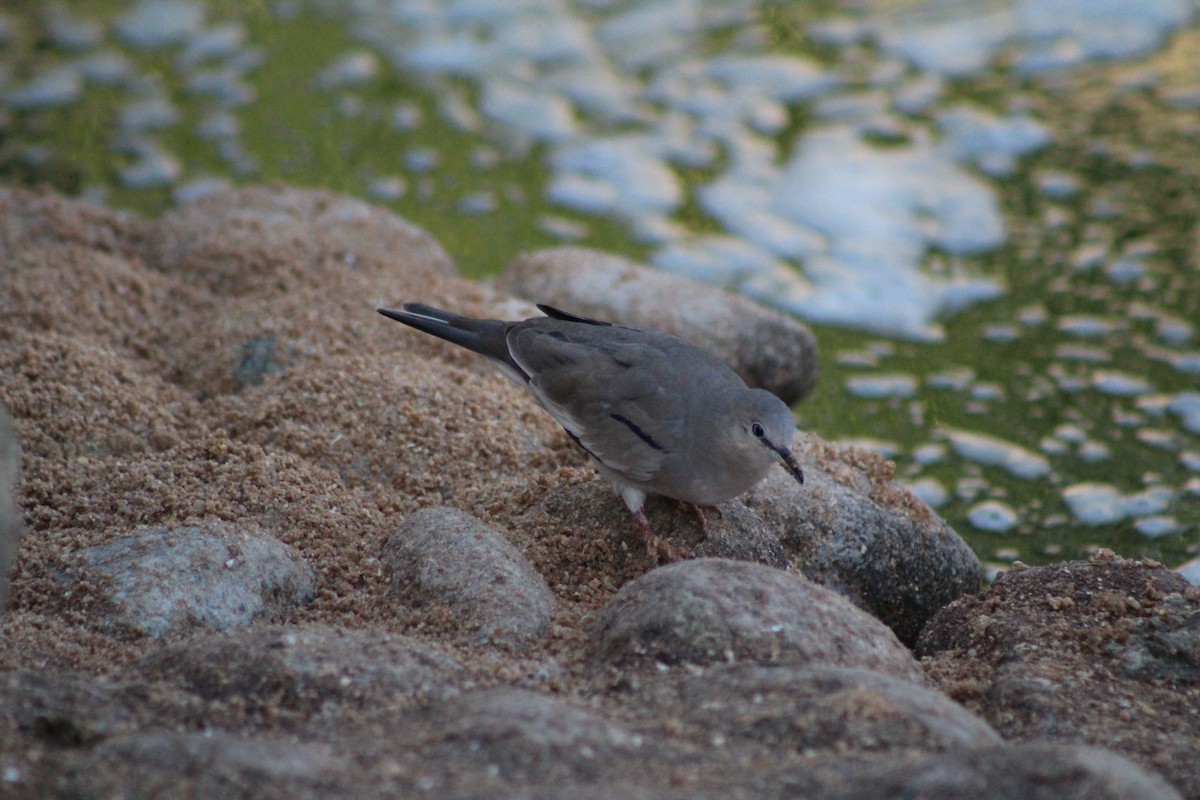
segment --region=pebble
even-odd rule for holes
[[[180,732],[159,730],[114,737],[103,742],[80,760],[79,769],[63,775],[61,783],[65,796],[96,795],[115,797],[184,796],[221,797],[253,787],[247,794],[267,800],[303,797],[350,796],[351,777],[345,773],[342,759],[335,757],[329,745],[276,738],[248,738],[224,731]]]
[[[968,545],[934,512],[891,480],[891,469],[882,458],[798,437],[792,448],[807,478],[802,487],[780,470],[774,470],[744,497],[747,505],[778,530],[783,545],[807,578],[846,596],[887,624],[903,642],[912,642],[927,620],[946,603],[981,586],[982,566]],[[832,517],[829,508],[838,509]]]
[[[1200,694],[1200,597],[1180,574],[1151,561],[1134,562],[1103,551],[1092,559],[1037,567],[1015,566],[999,575],[992,587],[944,608],[922,632],[915,651],[943,687],[972,685],[963,697],[1010,742],[1052,737],[1061,741],[1119,741],[1122,754],[1158,771],[1189,798],[1200,794],[1200,774],[1193,768],[1200,755],[1200,720],[1193,712]],[[1098,754],[1089,757],[1092,769],[1109,762],[1128,777],[1130,764]],[[1177,795],[1117,791],[1109,776],[1102,783],[1113,797]],[[1050,774],[1067,774],[1037,757],[1028,768]]]
[[[655,748],[645,747],[642,736],[598,715],[573,706],[553,696],[519,688],[500,688],[466,693],[431,708],[425,743],[418,738],[415,745],[431,761],[452,769],[459,764],[470,770],[486,764],[489,772],[502,779],[535,782],[548,780],[554,783],[581,778],[616,777],[624,773],[630,760],[640,766]]]
[[[80,553],[81,574],[61,576],[65,591],[73,592],[85,585],[99,602],[92,610],[95,626],[118,635],[160,638],[189,633],[200,627],[229,631],[259,621],[279,618],[312,600],[315,589],[315,574],[294,549],[269,536],[223,523],[211,523],[198,526],[154,527],[126,534],[107,544],[90,546]]]
[[[417,265],[448,274],[456,271],[446,251],[424,231],[394,215],[358,199],[323,191],[296,189],[273,190],[258,186],[209,194],[165,214],[156,225],[157,234],[147,245],[144,257],[154,266],[184,276],[221,294],[235,296],[260,292],[276,295],[309,283],[309,273],[314,269],[368,271],[394,272],[396,253],[403,253]],[[248,253],[257,254],[254,268],[248,267]]]
[[[139,671],[148,678],[168,680],[208,700],[235,702],[248,713],[278,714],[282,711],[304,716],[336,706],[347,714],[378,706],[398,707],[448,698],[458,693],[455,683],[463,680],[464,668],[455,660],[414,639],[382,631],[352,630],[320,625],[274,625],[247,630],[196,636],[152,652],[139,665]]]
[[[894,798],[925,797],[983,800],[1009,800],[1013,798],[1048,800],[1181,800],[1180,795],[1165,781],[1129,760],[1105,750],[1081,745],[1036,742],[955,750],[921,759],[872,765],[844,772],[845,782],[839,790],[822,795],[822,800],[858,800],[865,797]]]
[[[884,625],[835,593],[798,576],[758,564],[722,559],[695,559],[658,568],[623,586],[599,614],[591,633],[592,656],[600,663],[619,664],[658,663],[708,664],[741,661],[800,664],[822,662],[875,669],[902,678],[920,681],[924,674],[908,652]]]
[[[695,737],[706,743],[718,736],[726,741],[745,740],[807,752],[861,750],[876,752],[914,748],[932,752],[1001,744],[1000,736],[981,718],[924,683],[900,678],[867,669],[818,663],[806,666],[742,664],[716,665],[697,672],[669,673],[648,684],[638,696],[638,707],[651,717],[678,713],[695,728]]]
[[[544,579],[499,530],[462,511],[447,507],[434,507],[411,514],[386,544],[383,560],[393,572],[391,591],[395,597],[423,604],[436,603],[449,607],[462,630],[470,633],[474,641],[520,647],[536,641],[547,631],[556,602]]]

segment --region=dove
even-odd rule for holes
[[[382,315],[482,355],[540,404],[582,449],[628,507],[647,542],[655,538],[643,505],[648,495],[659,495],[706,509],[744,493],[760,481],[778,463],[802,484],[805,478],[790,449],[797,424],[787,404],[766,390],[748,387],[732,368],[706,351],[669,334],[577,316],[544,304],[536,306],[547,316],[517,321],[474,319],[418,303],[405,303],[400,310],[378,308]]]

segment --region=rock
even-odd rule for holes
[[[491,485],[534,470],[530,460],[546,453],[547,445],[567,438],[551,417],[514,385],[497,374],[479,373],[405,353],[396,358],[375,351],[322,358],[322,363],[292,370],[265,385],[220,398],[223,427],[232,436],[274,450],[287,450],[336,473],[344,485],[373,492],[385,508],[389,503],[408,511],[458,498],[473,485]],[[347,374],[358,376],[352,381],[344,380]]]
[[[861,798],[937,798],[941,800],[1180,800],[1180,795],[1159,778],[1118,755],[1098,748],[1040,743],[1022,745],[950,751],[918,761],[901,761],[846,770],[840,785],[820,795],[823,800],[857,800]]]
[[[711,743],[718,735],[722,742],[746,740],[806,753],[825,751],[837,753],[911,749],[931,752],[998,745],[1002,739],[983,720],[927,685],[860,668],[839,667],[820,663],[809,666],[739,664],[715,666],[689,673],[669,673],[648,683],[636,696],[635,709],[655,718],[679,717],[692,729],[690,734],[698,743]]]
[[[463,511],[439,506],[411,514],[387,543],[383,559],[393,572],[392,593],[411,602],[446,605],[461,622],[461,628],[471,633],[476,642],[521,646],[537,641],[548,628],[555,603],[553,595],[543,579],[519,551],[511,545],[502,533]]]
[[[396,275],[397,257],[403,255],[405,275],[454,275],[453,263],[438,243],[422,230],[390,212],[357,199],[325,191],[262,186],[224,190],[182,205],[163,216],[141,250],[149,267],[176,274],[220,296],[278,296],[309,284],[315,273]]]
[[[787,555],[774,530],[738,500],[721,503],[716,510],[699,510],[689,505],[659,497],[649,497],[645,507],[652,529],[663,543],[678,550],[682,557],[724,558],[761,563],[784,569],[788,565]],[[605,480],[598,479],[584,483],[551,489],[526,511],[522,518],[531,519],[542,515],[579,537],[611,540],[614,549],[624,547],[641,559],[646,550],[642,536],[627,508]],[[701,512],[704,516],[704,528],[700,522]]]
[[[33,334],[18,330],[8,339],[6,348],[0,349],[0,399],[16,412],[22,435],[22,448],[27,456],[48,458],[61,462],[87,460],[167,449],[180,441],[179,429],[188,415],[182,407],[182,392],[158,378],[149,376],[110,347],[55,333]]]
[[[1001,574],[989,589],[946,606],[929,624],[917,644],[929,672],[950,695],[980,713],[1008,740],[1050,739],[1109,747],[1164,775],[1188,797],[1200,797],[1200,718],[1194,711],[1200,704],[1200,590],[1160,564],[1122,560],[1105,551],[1089,561],[1030,568],[1018,567]]]
[[[562,247],[521,255],[507,266],[498,285],[532,302],[549,304],[570,312],[636,327],[646,327],[670,333],[706,349],[730,364],[750,385],[765,388],[791,405],[806,396],[816,383],[818,372],[816,341],[808,328],[794,318],[765,308],[740,295],[646,267],[619,256],[584,248]]]
[[[99,253],[119,253],[131,255],[136,251],[137,244],[146,234],[149,223],[134,214],[109,209],[97,204],[72,199],[47,191],[0,187],[0,261],[8,264],[21,251],[44,244],[56,246],[64,244],[80,246]]]
[[[207,700],[236,701],[242,713],[268,715],[273,718],[289,712],[302,718],[324,711],[352,714],[370,708],[396,710],[421,702],[443,699],[457,693],[454,683],[463,679],[464,670],[458,662],[415,640],[382,631],[344,630],[323,626],[288,626],[265,627],[193,637],[152,652],[140,663],[140,672],[150,679],[170,680]]]
[[[277,798],[354,797],[345,760],[334,755],[329,745],[263,737],[247,738],[220,731],[189,733],[154,731],[112,738],[81,758],[65,760],[72,766],[44,779],[58,791],[55,796]]]
[[[645,745],[643,737],[592,713],[578,709],[561,700],[528,690],[504,688],[467,693],[440,704],[431,711],[413,742],[423,762],[461,780],[473,771],[507,781],[538,783],[603,780],[608,776],[624,774],[629,763],[644,764],[652,759],[654,748]]]
[[[953,599],[978,589],[982,581],[982,567],[972,550],[939,516],[892,480],[894,465],[867,451],[831,445],[809,435],[799,435],[792,448],[806,476],[802,486],[777,469],[744,496],[746,504],[779,532],[782,543],[806,577],[845,596],[887,624],[903,642],[910,645],[930,617]]]
[[[658,568],[625,585],[600,613],[590,635],[594,659],[617,664],[653,662],[707,664],[729,661],[800,664],[824,662],[841,666],[870,668],[901,678],[923,681],[923,673],[905,648],[886,627],[842,597],[803,578],[757,564],[722,559],[698,559]]]
[[[165,340],[163,320],[178,318],[181,304],[198,317],[212,314],[217,304],[211,296],[145,267],[135,256],[124,252],[105,252],[79,243],[39,242],[24,245],[12,258],[4,259],[5,269],[0,272],[0,317],[25,334],[48,333],[85,340],[75,346],[102,344],[126,356],[158,360]]]
[[[0,404],[0,617],[7,609],[10,590],[11,573],[20,539],[22,527],[21,516],[13,495],[20,463],[20,452],[11,418],[7,410]]]
[[[150,707],[135,684],[99,681],[93,676],[64,672],[23,670],[0,673],[0,742],[22,732],[35,738],[45,747],[87,747],[111,736],[132,733],[150,720]]]
[[[186,633],[196,628],[235,629],[259,620],[278,619],[313,599],[315,574],[294,549],[273,538],[223,523],[208,523],[200,526],[156,527],[135,532],[108,543],[86,548],[79,557],[79,574],[61,576],[64,587],[73,594],[82,588],[93,601],[94,625],[122,636],[147,636],[155,638]]]

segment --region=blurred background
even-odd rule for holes
[[[1102,546],[1178,565],[1196,557],[1200,525],[1200,28],[1197,0],[881,0],[790,2],[721,0],[8,0],[0,9],[0,184],[52,186],[69,195],[150,215],[228,185],[274,181],[351,193],[394,210],[437,236],[466,274],[484,278],[520,252],[564,243],[602,248],[736,291],[807,320],[821,343],[822,377],[815,394],[795,409],[802,425],[828,439],[870,448],[897,462],[897,477],[946,518],[992,568],[1082,556]]]

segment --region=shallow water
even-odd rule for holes
[[[991,0],[793,4],[720,0],[504,0],[281,0],[253,5],[197,0],[104,1],[0,11],[0,178],[8,183],[48,181],[65,191],[149,213],[231,182],[279,180],[354,193],[388,206],[434,233],[469,274],[487,275],[520,251],[567,242],[616,250],[744,293],[808,319],[822,343],[823,382],[797,415],[820,435],[877,449],[898,463],[898,474],[950,521],[988,562],[1047,561],[1106,547],[1177,563],[1195,555],[1200,529],[1200,286],[1196,137],[1200,129],[1200,34],[1194,4],[1180,0]]]

